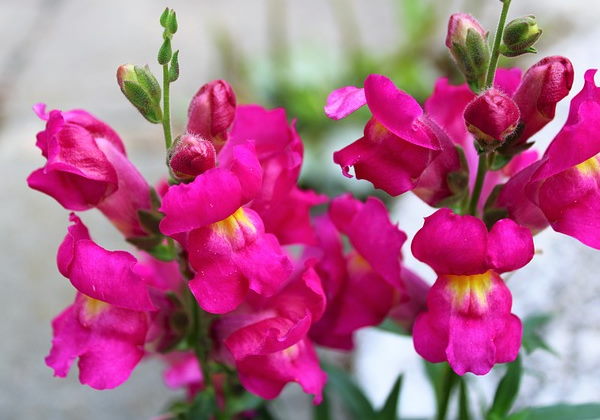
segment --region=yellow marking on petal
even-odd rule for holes
[[[492,273],[491,270],[485,273],[473,275],[447,275],[448,281],[449,281],[448,286],[453,297],[453,306],[460,306],[464,304],[466,299],[473,296],[481,308],[485,308],[487,305],[487,297],[492,285]]]
[[[93,319],[110,306],[108,303],[86,296],[84,306],[84,314],[87,320]]]
[[[575,166],[575,167],[582,175],[589,176],[594,176],[600,174],[600,163],[597,157],[595,156],[591,158]]]
[[[298,355],[300,351],[298,344],[295,344],[283,350],[283,353],[286,358],[291,359],[295,359]]]
[[[216,232],[222,236],[230,238],[234,238],[239,232],[243,228],[247,228],[253,233],[257,230],[248,217],[243,208],[240,207],[239,209],[235,211],[232,215],[212,225]]]
[[[349,271],[353,272],[358,271],[363,271],[370,270],[371,266],[367,260],[356,252],[351,253],[348,258]]]

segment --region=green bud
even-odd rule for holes
[[[172,54],[171,46],[171,42],[169,38],[165,38],[159,50],[157,58],[159,64],[163,65],[167,64],[171,60]]]
[[[169,82],[173,82],[177,80],[179,76],[179,69],[178,56],[179,50],[178,50],[173,53],[170,63],[169,72]]]
[[[542,35],[542,31],[538,26],[534,16],[525,16],[527,17],[518,18],[508,23],[504,30],[503,37],[503,42],[501,46],[501,53],[506,56],[512,57],[528,53],[533,53],[537,52],[533,46]]]
[[[163,28],[167,28],[168,20],[170,14],[170,10],[169,8],[165,8],[165,9],[161,15],[160,18],[160,24]]]
[[[171,12],[167,20],[167,24],[166,28],[171,34],[175,34],[177,31],[178,27],[175,10],[171,10]]]
[[[147,66],[136,66],[129,64],[118,67],[117,79],[120,89],[126,97],[140,112],[147,120],[153,123],[158,123],[162,122],[162,113],[160,105],[161,93],[160,87],[156,79]]]

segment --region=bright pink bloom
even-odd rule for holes
[[[193,98],[189,106],[187,132],[205,139],[212,142],[217,152],[221,149],[228,139],[228,130],[233,122],[236,110],[236,99],[232,88],[225,80],[216,80],[202,86]]]
[[[184,181],[191,181],[198,175],[216,166],[216,152],[212,142],[201,137],[186,133],[176,139],[172,147],[169,151],[168,162],[174,176],[178,179]]]
[[[595,70],[588,70],[585,75],[585,84],[581,92],[573,98],[568,119],[565,125],[553,140],[531,176],[525,189],[528,196],[539,208],[554,230],[569,235],[594,248],[600,249],[600,163],[599,159],[600,151],[600,88],[595,85],[594,80]]]
[[[204,381],[198,359],[194,353],[190,351],[186,352],[176,351],[169,353],[164,357],[169,366],[165,371],[163,376],[165,384],[172,389],[185,388],[189,400],[192,400],[198,392],[204,388]]]
[[[250,205],[262,218],[266,231],[275,235],[282,244],[301,243],[313,244],[315,240],[310,221],[310,208],[325,201],[325,197],[319,195],[310,190],[300,190],[297,185],[303,158],[303,145],[295,127],[295,122],[289,125],[284,109],[267,110],[257,105],[238,106],[228,146],[224,148],[220,156],[227,156],[235,146],[250,140],[254,141],[257,156],[263,171],[262,185],[259,192]]]
[[[407,331],[412,332],[414,324],[418,315],[426,310],[426,298],[430,287],[423,279],[413,272],[405,267],[403,267],[401,275],[402,280],[406,288],[408,299],[397,302],[392,308],[388,316],[395,321]]]
[[[150,190],[147,183],[126,156],[123,144],[119,137],[109,126],[81,109],[63,112],[56,110],[46,113],[44,104],[38,104],[34,108],[39,117],[47,122],[45,130],[38,133],[36,145],[40,148],[47,162],[43,167],[33,172],[28,178],[28,185],[55,198],[66,209],[79,211],[96,207],[105,214],[118,229],[127,237],[142,236],[146,235],[138,219],[137,210],[150,208]]]
[[[163,198],[161,210],[165,215],[159,226],[162,232],[177,239],[187,250],[191,267],[196,273],[189,285],[201,307],[212,313],[225,313],[233,310],[244,300],[250,290],[262,295],[270,296],[277,292],[292,271],[291,263],[282,250],[275,236],[265,233],[263,223],[258,214],[244,205],[259,193],[262,184],[261,170],[251,144],[234,145],[231,154],[221,161],[223,167],[213,168],[198,176],[191,183],[171,186]]]
[[[108,389],[116,387],[126,381],[135,367],[144,355],[143,347],[148,327],[147,313],[127,309],[109,304],[78,293],[75,302],[52,321],[53,333],[52,347],[45,363],[52,368],[56,376],[66,377],[74,360],[78,358],[79,376],[80,382],[88,385],[95,389]]]
[[[466,40],[469,29],[475,32],[484,39],[487,35],[487,32],[474,17],[469,14],[463,13],[454,13],[450,18],[448,24],[447,36],[446,37],[445,44],[447,48],[452,49],[454,44],[457,44],[466,47],[467,40]]]
[[[353,165],[356,178],[369,180],[375,187],[383,190],[392,195],[398,195],[418,187],[420,178],[438,155],[448,153],[437,163],[444,171],[460,169],[460,162],[452,144],[434,122],[426,116],[417,101],[406,93],[396,88],[392,82],[384,76],[373,74],[367,77],[364,84],[364,97],[357,88],[345,87],[331,93],[324,110],[330,118],[338,119],[350,114],[361,106],[367,104],[374,117],[366,125],[362,138],[334,154],[334,161],[342,167],[344,175],[350,177],[349,167]],[[441,187],[448,189],[444,182],[435,182],[431,177],[422,183],[421,189],[428,202],[438,200],[437,191],[424,191],[445,184]],[[431,172],[437,174],[443,171],[436,169]]]
[[[523,130],[515,144],[522,144],[541,129],[554,118],[557,103],[568,95],[572,86],[574,75],[572,64],[567,58],[559,56],[551,56],[541,60],[527,70],[518,89],[515,93],[513,98],[520,110]]]
[[[73,213],[70,218],[73,223],[58,251],[57,261],[60,272],[69,279],[79,292],[74,302],[53,321],[54,336],[50,353],[45,362],[54,369],[56,375],[62,377],[66,376],[74,359],[79,357],[80,381],[96,389],[114,388],[125,381],[144,354],[143,348],[149,328],[148,312],[156,309],[151,299],[139,266],[134,257],[123,251],[108,251],[95,244],[90,238],[87,229]]]
[[[296,276],[276,295],[266,299],[255,294],[235,311],[218,319],[214,327],[218,338],[224,341],[225,346],[222,357],[234,362],[242,385],[248,390],[266,399],[272,399],[277,397],[287,382],[298,382],[306,393],[314,394],[314,403],[319,403],[322,398],[322,391],[327,377],[320,368],[317,356],[310,341],[305,337],[312,324],[321,317],[325,308],[325,297],[318,277],[309,263],[306,268]]]
[[[311,328],[311,338],[319,344],[334,348],[348,350],[353,347],[352,337],[354,332],[360,328],[380,324],[388,314],[395,303],[406,300],[406,287],[403,281],[404,270],[401,266],[401,247],[407,236],[390,222],[385,206],[378,199],[369,198],[365,204],[347,195],[332,200],[328,215],[315,219],[316,231],[319,238],[319,246],[307,250],[307,257],[315,257],[319,260],[315,268],[322,280],[328,303],[324,317]],[[341,233],[346,235],[354,249],[346,253],[343,252]]]
[[[429,362],[447,361],[456,373],[461,375],[467,372],[484,375],[497,363],[510,362],[516,358],[520,346],[521,334],[521,321],[510,312],[512,301],[510,292],[498,274],[520,268],[530,261],[534,252],[532,237],[527,229],[519,226],[510,219],[503,219],[496,223],[489,232],[482,221],[472,216],[461,216],[454,214],[448,209],[441,209],[426,219],[423,228],[415,235],[412,245],[412,250],[415,257],[431,266],[439,274],[427,297],[427,311],[418,316],[413,331],[415,350]]]
[[[464,118],[468,131],[472,133],[483,149],[489,148],[494,149],[501,145],[506,139],[516,129],[520,116],[519,109],[512,99],[501,91],[492,87],[481,94],[465,107]]]

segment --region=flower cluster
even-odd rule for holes
[[[455,14],[450,19],[446,44],[467,81],[455,87],[441,77],[423,106],[383,75],[369,74],[362,88],[347,86],[330,93],[325,106],[326,116],[341,120],[366,104],[371,113],[362,137],[333,154],[344,175],[364,179],[393,197],[410,191],[438,211],[428,216],[410,244],[412,255],[433,269],[437,277],[431,286],[404,265],[402,249],[408,237],[391,219],[384,202],[372,196],[362,201],[349,194],[329,197],[298,186],[304,147],[294,121],[289,122],[284,110],[238,104],[232,86],[220,79],[203,85],[190,101],[186,127],[171,145],[169,110],[160,108],[161,89],[148,67],[126,65],[118,69],[117,78],[123,93],[150,122],[164,124],[169,179],[152,188],[128,158],[118,133],[84,110],[49,111],[40,103],[33,108],[46,125],[36,139],[46,163],[27,178],[29,186],[54,198],[69,214],[71,224],[57,254],[58,270],[76,289],[75,301],[54,320],[52,346],[46,362],[58,376],[64,377],[77,358],[81,382],[99,390],[121,385],[143,358],[160,357],[166,363],[165,382],[169,387],[186,389],[189,399],[206,390],[229,415],[228,400],[244,389],[265,399],[276,398],[288,382],[296,382],[320,404],[327,379],[314,346],[351,351],[355,331],[391,319],[412,335],[416,351],[429,362],[447,362],[457,374],[486,374],[495,364],[515,361],[521,346],[522,324],[512,310],[512,296],[501,274],[522,268],[534,257],[533,236],[548,226],[600,250],[600,88],[594,84],[595,69],[586,72],[584,89],[572,99],[568,120],[541,157],[530,149],[537,133],[554,118],[557,103],[569,94],[575,74],[569,59],[557,56],[543,58],[522,74],[518,68],[495,70],[499,50],[509,57],[529,52],[541,33],[532,17],[510,22],[502,44],[490,53],[485,29],[470,15]],[[95,242],[77,212],[98,208],[136,249],[136,255],[124,250],[108,251]],[[171,53],[170,41],[177,28],[174,12],[167,9],[160,22],[165,29],[159,60],[170,83],[178,77],[177,52]]]

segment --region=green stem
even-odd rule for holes
[[[163,115],[162,122],[165,140],[165,143],[167,150],[171,147],[172,141],[171,127],[170,116],[170,89],[169,68],[168,64],[163,64]]]
[[[486,87],[490,87],[492,86],[500,52],[500,46],[505,25],[511,0],[503,0],[503,6],[495,35],[494,42],[486,79]]]
[[[208,350],[210,345],[208,337],[208,327],[206,313],[203,313],[200,309],[193,295],[190,293],[192,300],[192,330],[191,339],[193,348],[202,370],[203,378],[206,388],[210,388],[212,385],[212,377],[210,373],[208,358]]]
[[[452,369],[449,365],[446,365],[446,371],[443,378],[442,388],[438,399],[436,420],[445,420],[447,415],[448,408],[450,397],[452,394],[453,389],[460,379],[460,378]]]
[[[469,205],[466,213],[471,215],[476,216],[477,209],[477,205],[481,194],[484,181],[487,170],[487,154],[483,153],[479,155],[479,159],[477,172],[475,185],[473,191]]]

